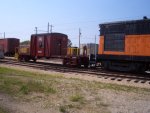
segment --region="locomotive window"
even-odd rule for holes
[[[148,22],[144,22],[144,34],[148,34],[149,32],[149,27]]]
[[[124,51],[125,41],[125,37],[124,33],[117,33],[115,34],[109,34],[105,35],[104,42],[104,51]]]
[[[143,22],[141,22],[137,24],[137,33],[140,34],[149,34],[150,33],[149,28],[149,23],[145,21]]]

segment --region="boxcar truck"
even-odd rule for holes
[[[4,57],[4,52],[2,46],[0,44],[0,59],[3,59]]]
[[[99,45],[100,43],[98,56],[97,58],[98,62],[100,62],[103,68],[112,70],[125,71],[144,71],[149,70],[150,66],[150,19],[144,19],[140,20],[124,21],[119,22],[105,23],[99,25],[100,27],[100,40]]]

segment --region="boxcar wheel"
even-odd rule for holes
[[[36,62],[37,59],[35,58],[31,59],[34,61],[32,62]]]
[[[25,62],[29,62],[29,58],[27,57],[24,58]]]
[[[88,68],[88,65],[84,65],[85,68]]]

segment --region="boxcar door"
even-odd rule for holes
[[[62,44],[60,39],[57,39],[57,44],[56,42],[57,45],[56,46],[57,48],[56,55],[61,56],[61,46]]]
[[[38,36],[37,39],[37,50],[36,55],[39,57],[44,57],[44,36]]]

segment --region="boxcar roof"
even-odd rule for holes
[[[0,40],[6,40],[13,39],[20,40],[17,38],[0,38]]]
[[[39,34],[33,34],[30,36],[35,36],[35,35],[39,36],[44,35],[63,35],[68,36],[66,34],[60,33],[41,33]]]

